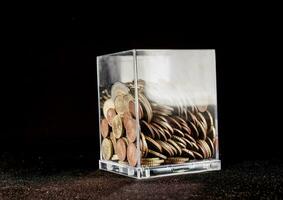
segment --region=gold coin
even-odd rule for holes
[[[119,159],[118,163],[121,164],[125,165],[129,165],[130,164],[126,161],[120,161]]]
[[[171,116],[166,118],[170,123],[172,127],[176,126],[180,129],[182,129],[182,127],[177,120],[176,120],[172,117]]]
[[[196,141],[191,135],[185,134],[184,138],[188,139],[190,142],[196,143]]]
[[[207,131],[208,125],[206,120],[205,119],[205,118],[201,112],[198,112],[197,115],[196,115],[199,121],[203,123],[202,124],[206,131]]]
[[[108,136],[109,132],[109,128],[108,121],[106,119],[102,119],[101,122],[101,126],[100,124],[101,130],[101,135],[104,137],[102,138],[106,138]]]
[[[197,118],[196,117],[192,112],[188,111],[186,112],[188,112],[188,116],[189,122],[194,123],[192,124],[196,124]]]
[[[208,157],[209,159],[212,155],[211,150],[209,146],[205,140],[201,140],[201,141],[203,144],[203,145],[206,149]]]
[[[162,152],[162,148],[156,141],[151,138],[147,136],[145,136],[146,141],[147,141],[149,146],[152,148],[154,148],[154,150],[156,150],[160,152]]]
[[[147,135],[151,135],[152,138],[156,137],[155,136],[153,129],[151,127],[146,121],[142,120],[141,121],[141,130]]]
[[[206,131],[203,125],[200,121],[197,121],[197,124],[199,136],[198,138],[204,140],[206,137]]]
[[[214,125],[213,118],[210,112],[208,110],[203,113],[205,116],[206,122],[207,120],[208,129],[212,126]]]
[[[104,138],[102,142],[102,146],[101,144],[102,150],[102,155],[103,159],[108,160],[112,157],[113,153],[113,148],[111,140],[107,138]]]
[[[112,108],[113,109],[115,110],[115,105],[113,100],[111,99],[109,99],[105,101],[103,105],[103,113],[105,118],[108,119],[107,116],[107,111]]]
[[[114,135],[112,131],[110,134],[110,139],[112,142],[114,150],[115,155],[117,151],[116,148],[116,142],[117,144],[116,140],[117,140]]]
[[[185,146],[186,146],[186,143],[181,137],[173,135],[172,138],[172,139],[181,143]]]
[[[136,166],[138,159],[138,155],[136,145],[133,143],[129,143],[127,150],[127,159],[129,163],[129,165],[134,167],[135,166]]]
[[[149,148],[148,153],[163,159],[167,159],[167,157],[166,156],[162,154],[157,152],[150,149]]]
[[[174,161],[185,162],[189,161],[189,158],[187,157],[169,157],[165,160],[169,161],[168,160]]]
[[[195,123],[190,122],[189,125],[192,131],[193,136],[196,138],[200,137],[199,136],[199,132],[197,128],[194,124]]]
[[[158,129],[151,123],[148,125],[150,125],[152,129],[155,136],[153,137],[156,138],[161,139],[161,136]]]
[[[158,163],[147,163],[145,164],[140,165],[143,167],[151,167],[160,166],[160,164]]]
[[[191,129],[187,126],[188,127],[183,126],[182,129],[183,130],[190,135],[192,135],[192,133]]]
[[[214,126],[211,126],[209,131],[208,131],[207,135],[212,141],[213,143],[215,140],[216,136],[216,132]]]
[[[142,160],[141,164],[144,165],[156,164],[160,164],[164,163],[164,160],[159,159],[157,160],[149,160],[151,161],[147,160]]]
[[[150,123],[150,120],[151,122],[153,116],[153,112],[151,106],[151,105],[146,97],[141,93],[139,95],[139,101],[140,101],[142,106],[144,107],[146,112],[147,122]]]
[[[115,153],[111,158],[111,160],[116,161],[120,160],[119,159],[117,155]]]
[[[206,150],[203,146],[203,144],[199,141],[197,141],[197,144],[199,148],[199,153],[204,157],[202,158],[207,158],[207,154]]]
[[[192,159],[195,159],[195,157],[192,151],[188,149],[184,149],[183,147],[182,151],[182,155],[184,156],[188,156]]]
[[[211,157],[215,156],[214,155],[215,150],[214,149],[214,145],[212,141],[208,136],[206,139],[206,141],[210,148],[211,152]]]
[[[201,112],[205,112],[207,109],[208,105],[197,105],[198,110]]]
[[[160,146],[163,148],[161,149],[165,151],[161,151],[165,153],[166,151],[167,155],[173,156],[174,154],[174,153],[169,146],[162,141],[160,140],[156,140],[157,143],[161,145]]]
[[[117,82],[113,84],[111,88],[111,97],[113,101],[115,100],[118,95],[124,95],[128,94],[130,90],[129,89],[126,85],[120,82]]]
[[[160,158],[158,157],[153,157],[151,158],[143,158],[141,159],[142,163],[144,161],[151,161],[160,160]]]
[[[173,145],[166,141],[163,142],[168,145],[173,152],[173,155],[177,155],[178,153],[178,151]]]
[[[178,129],[174,128],[173,127],[174,133],[174,135],[181,137],[184,137],[184,133]]]
[[[192,151],[196,159],[203,159],[203,156],[197,152],[196,151]]]
[[[148,147],[144,134],[142,132],[140,133],[142,144],[142,150],[144,153],[144,157],[146,157],[148,153]]]
[[[120,161],[124,161],[126,159],[127,153],[127,144],[123,138],[119,138],[121,139],[118,139],[116,147],[117,151],[117,153],[116,151],[118,157]]]
[[[185,146],[184,144],[180,142],[175,140],[175,143],[181,147],[179,148],[186,148],[186,144]]]
[[[117,139],[121,137],[123,133],[123,128],[122,121],[119,115],[116,115],[113,119],[113,125],[112,130],[114,135]]]
[[[167,142],[174,146],[177,150],[180,156],[182,153],[182,149],[178,146],[180,145],[176,144],[176,142],[171,139],[168,139]]]
[[[117,95],[114,101],[116,112],[122,117],[125,111],[126,112],[128,111],[128,107],[124,102],[124,96],[122,95]]]
[[[160,127],[157,123],[153,122],[151,122],[151,126],[154,126],[157,130],[160,136],[160,139],[162,139],[166,141],[167,139],[166,135],[162,127]]]

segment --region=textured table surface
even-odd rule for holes
[[[136,180],[110,173],[97,170],[88,170],[70,169],[63,171],[48,173],[41,170],[23,171],[19,170],[13,171],[1,170],[0,175],[0,199],[53,199],[116,199],[194,199],[248,199],[252,198],[259,199],[283,199],[283,165],[281,161],[249,161],[227,166],[221,171],[159,178],[147,180]]]

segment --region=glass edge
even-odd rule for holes
[[[98,127],[99,131],[98,129],[99,139],[99,145],[100,159],[99,157],[100,161],[102,158],[101,143],[101,141],[102,143],[101,138],[102,140],[100,131],[101,129],[100,125],[101,119],[101,110],[100,105],[101,107],[100,102],[100,65],[99,63],[100,59],[98,56],[96,60],[97,80],[97,90],[98,95],[97,96],[98,100],[97,104],[98,102],[98,120],[99,124]]]

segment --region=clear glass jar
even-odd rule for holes
[[[108,171],[139,179],[216,170],[220,170],[221,164],[219,157],[217,115],[215,50],[130,50],[97,57],[97,67],[99,99],[100,153],[99,168]]]

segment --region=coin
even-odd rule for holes
[[[103,159],[108,160],[112,157],[113,153],[113,148],[111,140],[107,138],[104,138],[102,142],[102,146],[101,144],[102,150],[102,157]]]
[[[112,130],[114,135],[117,139],[121,137],[123,133],[123,128],[122,121],[119,115],[116,115],[113,119],[113,126]]]
[[[107,117],[106,118],[110,126],[112,127],[113,123],[113,120],[116,115],[116,113],[115,109],[111,108],[107,110]]]
[[[131,119],[132,119],[132,114],[131,116],[130,112],[125,112],[123,116],[123,121],[124,127],[126,127],[126,123]]]
[[[143,165],[149,165],[156,164],[160,164],[164,163],[164,160],[160,159],[157,160],[157,159],[153,160],[142,160],[141,163]]]
[[[204,140],[206,137],[206,131],[201,122],[199,121],[197,121],[197,124],[199,136],[198,138]]]
[[[108,136],[109,132],[109,128],[108,121],[106,119],[102,119],[101,122],[101,127],[100,125],[101,129],[101,135],[104,137],[102,138],[106,138]]]
[[[134,166],[132,167],[136,166],[138,159],[138,155],[136,145],[133,143],[129,143],[127,150],[127,158],[130,166]]]
[[[148,125],[150,125],[152,129],[155,136],[153,137],[156,138],[161,139],[161,136],[158,129],[151,123]]]
[[[141,121],[141,127],[142,131],[147,135],[150,135],[152,139],[153,138],[155,137],[155,135],[153,129],[151,127],[146,121],[142,120]]]
[[[203,159],[203,156],[197,152],[196,151],[192,151],[196,159]]]
[[[178,154],[178,150],[171,144],[166,141],[163,142],[168,145],[173,152],[173,155],[177,155]]]
[[[185,146],[186,146],[186,142],[182,139],[184,138],[174,135],[171,137],[176,141],[180,142],[181,143]]]
[[[171,116],[166,118],[169,122],[170,122],[172,127],[176,126],[180,129],[182,129],[182,127],[177,120],[176,120],[172,117]]]
[[[156,141],[151,138],[147,136],[145,136],[145,138],[148,143],[149,147],[153,148],[154,150],[158,150],[156,151],[162,152],[162,148]]]
[[[111,158],[111,160],[116,161],[120,160],[119,159],[117,155],[115,153]]]
[[[123,138],[119,138],[121,139],[118,139],[116,147],[117,151],[116,153],[120,161],[124,161],[126,159],[127,153],[127,144]]]
[[[189,161],[189,158],[185,157],[169,157],[165,160],[168,161],[170,160],[171,161],[183,162],[185,162]]]
[[[163,141],[159,140],[156,140],[157,143],[161,145],[159,146],[161,146],[163,151],[162,152],[167,154],[168,155],[173,156],[174,154],[174,153],[167,144],[166,145]]]
[[[128,94],[130,90],[129,89],[126,85],[120,82],[117,82],[113,84],[111,88],[111,97],[113,101],[115,100],[118,95],[124,95]]]
[[[185,134],[184,138],[185,138],[194,143],[196,143],[196,140],[191,136],[187,134]]]
[[[202,158],[207,158],[207,153],[204,147],[203,148],[203,144],[199,141],[197,141],[197,144],[199,148],[199,151],[198,152],[204,157]]]
[[[188,156],[192,159],[195,159],[194,153],[190,150],[183,148],[182,151],[182,155],[184,156]]]
[[[216,137],[216,132],[214,126],[211,126],[209,132],[208,130],[207,135],[212,141],[213,142],[214,142]]]
[[[144,157],[146,157],[148,153],[148,147],[144,134],[142,132],[140,133],[142,144],[142,148],[143,146],[142,150],[144,153]]]
[[[129,106],[129,110],[133,117],[134,116],[136,119],[135,105],[134,100],[130,100],[132,101],[129,101],[128,106]],[[143,118],[144,113],[143,112],[142,106],[141,105],[139,101],[138,104],[138,111],[139,119]]]
[[[153,157],[151,158],[142,158],[141,160],[142,162],[147,161],[151,161],[160,160],[160,158],[158,157]]]
[[[114,135],[112,131],[110,134],[110,139],[113,145],[115,155],[117,151],[116,148],[116,142],[117,144],[116,140],[117,140]]]
[[[205,119],[205,118],[201,112],[198,112],[196,116],[197,116],[197,118],[202,124],[205,129],[205,131],[207,131],[208,125],[206,120]]]
[[[103,105],[103,113],[105,118],[107,118],[107,111],[111,108],[115,109],[115,105],[113,100],[111,99],[109,99],[105,101]]]
[[[129,119],[127,123],[125,129],[126,127],[126,134],[129,141],[129,142],[133,142],[135,141],[137,136],[136,135],[136,120],[134,119]]]
[[[186,144],[185,146],[184,144],[180,142],[175,140],[175,143],[181,147],[179,148],[186,148]]]
[[[122,95],[117,95],[114,101],[115,106],[116,110],[117,113],[122,117],[125,111],[126,113],[128,110],[128,105],[125,104],[124,100],[124,96]]]
[[[184,137],[184,133],[181,131],[175,128],[173,128],[174,132],[174,135],[181,137]]]
[[[197,105],[198,110],[201,112],[205,112],[207,109],[208,105]]]
[[[210,112],[208,110],[203,113],[205,117],[208,127],[209,128],[214,125],[213,118]]]
[[[157,152],[150,149],[149,149],[148,153],[163,159],[167,159],[167,157],[166,156],[162,154]]]
[[[206,141],[210,148],[211,152],[211,156],[214,156],[214,146],[212,140],[208,137],[207,136]]]
[[[178,146],[180,145],[176,144],[176,142],[171,139],[168,139],[167,142],[174,146],[178,152],[180,156],[182,153],[182,149]]]
[[[147,122],[149,123],[152,119],[153,113],[151,106],[151,105],[146,97],[141,93],[139,95],[139,100],[146,113]]]
[[[199,132],[197,128],[194,124],[195,123],[189,122],[189,125],[192,131],[193,136],[196,138],[200,137],[199,136]]]

